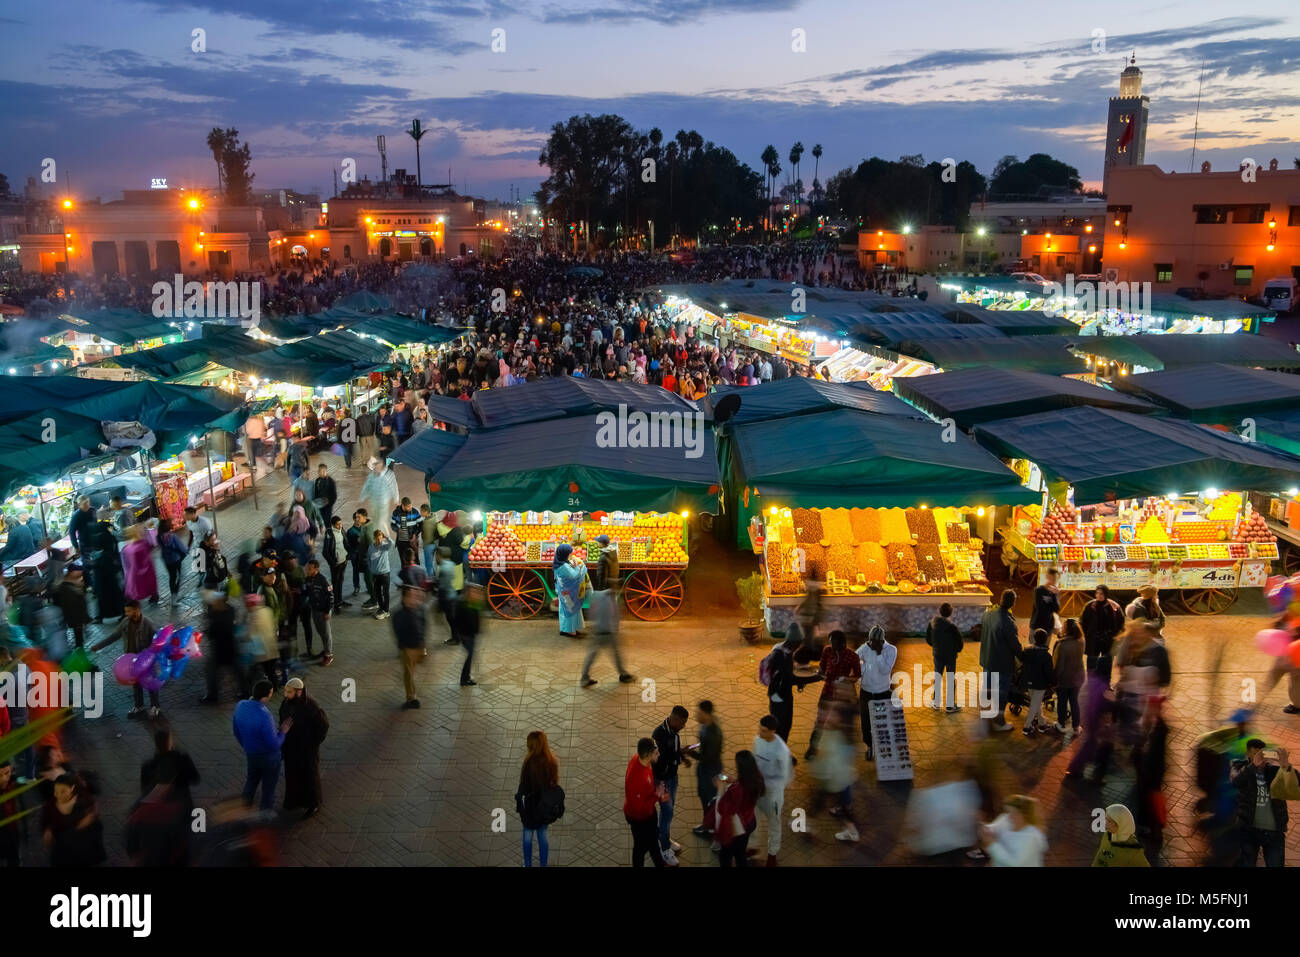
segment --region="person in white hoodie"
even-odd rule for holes
[[[1043,867],[1047,841],[1039,822],[1037,800],[1026,795],[1013,795],[1005,801],[1002,814],[991,823],[980,827],[980,841],[993,866],[1026,867]]]
[[[760,718],[758,735],[754,739],[752,752],[764,779],[765,791],[756,803],[755,810],[766,822],[768,855],[766,866],[775,866],[780,849],[783,825],[783,807],[784,791],[792,776],[792,757],[787,745],[778,734],[778,722],[772,715],[768,714]]]
[[[870,629],[867,641],[856,650],[861,663],[860,694],[859,698],[862,740],[866,745],[866,760],[873,760],[871,729],[870,702],[891,698],[893,668],[897,658],[897,647],[886,641],[884,629],[877,624]]]

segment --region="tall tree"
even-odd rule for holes
[[[762,152],[761,159],[763,167],[767,206],[764,212],[764,222],[770,229],[770,208],[772,200],[773,186],[773,169],[778,162],[779,155],[773,144],[769,144]]]
[[[815,161],[815,165],[813,185],[813,192],[818,196],[815,198],[820,199],[820,195],[822,190],[819,178],[819,163],[820,159],[823,154],[823,146],[819,143],[814,145],[811,151]]]
[[[208,145],[216,151],[215,143],[220,145],[220,153],[218,158],[219,180],[223,185],[225,201],[230,206],[249,205],[252,200],[252,183],[255,175],[250,171],[251,161],[251,149],[247,143],[240,144],[238,129],[232,127],[225,130],[214,129],[208,136]]]
[[[8,199],[11,195],[11,190],[9,182],[5,174],[0,174],[0,198]]]
[[[796,184],[799,180],[799,167],[802,155],[806,149],[801,142],[797,140],[792,147],[789,156],[789,160],[791,164],[793,178]],[[799,203],[799,194],[800,190],[796,187],[795,196],[795,203]]]
[[[1044,153],[1035,153],[1022,162],[1017,162],[1005,166],[1000,162],[1001,170],[995,169],[990,186],[992,192],[1004,196],[1040,197],[1055,192],[1078,193],[1083,185],[1077,169]]]
[[[623,118],[610,114],[595,116],[585,114],[554,125],[552,131],[539,155],[539,165],[548,167],[550,173],[542,185],[552,212],[558,217],[564,214],[583,219],[588,225],[588,242],[592,239],[593,211],[602,219],[610,210],[614,187],[621,179],[619,173],[625,162],[627,140],[634,131]]]
[[[217,166],[218,176],[218,192],[223,192],[223,158],[227,142],[226,131],[214,127],[207,136],[207,144],[212,153]]]

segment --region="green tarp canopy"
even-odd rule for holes
[[[1068,348],[1076,340],[1072,336],[1019,336],[981,340],[930,339],[925,341],[902,341],[889,346],[875,346],[864,343],[858,347],[862,350],[892,360],[902,357],[914,358],[948,371],[978,366],[1030,370],[1054,375],[1086,372],[1083,355],[1077,355]]]
[[[254,327],[264,335],[284,341],[292,341],[317,334],[325,329],[334,327],[337,323],[325,319],[325,312],[308,316],[275,316],[261,315]]]
[[[935,340],[966,342],[1008,340],[1003,332],[992,327],[976,324],[956,324],[932,317],[903,317],[881,316],[855,326],[849,335],[850,340],[859,345],[882,346],[904,352],[905,347],[918,344],[923,345]]]
[[[1142,334],[1130,336],[1089,337],[1078,340],[1076,350],[1128,365],[1141,367],[1153,371],[1214,363],[1271,368],[1300,368],[1300,353],[1293,346],[1276,339],[1242,333],[1232,334]]]
[[[177,453],[189,445],[191,439],[208,431],[206,423],[240,404],[240,399],[218,388],[186,386],[150,381],[135,382],[111,382],[114,388],[76,400],[61,403],[63,408],[98,421],[137,421],[155,433],[158,443],[149,453],[155,457],[162,458]],[[68,382],[84,381],[68,376],[62,379]]]
[[[925,420],[844,409],[725,427],[720,442],[726,487],[726,507],[732,511],[738,545],[746,544],[748,521],[767,507],[894,507],[1020,504],[1039,500],[1005,464],[960,432],[947,441],[942,425]]]
[[[616,439],[598,416],[590,415],[455,435],[428,428],[399,446],[392,458],[426,474],[431,507],[468,510],[699,511],[716,509],[718,472],[711,428],[695,428],[689,443],[679,447],[633,447]]]
[[[257,400],[251,403],[245,403],[205,423],[205,429],[211,431],[222,431],[232,433],[237,433],[251,415],[265,413],[275,408],[281,402],[276,396]]]
[[[97,450],[105,440],[98,420],[61,409],[49,408],[0,424],[0,498],[7,498],[24,485],[39,485],[56,480],[69,466]]]
[[[1268,414],[1251,416],[1256,441],[1300,456],[1300,408]]]
[[[1151,314],[1158,317],[1205,317],[1215,320],[1243,319],[1252,318],[1267,320],[1276,316],[1276,310],[1250,304],[1238,299],[1191,299],[1172,293],[1151,293]]]
[[[128,347],[137,341],[182,335],[182,331],[175,322],[156,318],[149,314],[130,308],[83,309],[76,309],[62,314],[61,318],[80,320],[85,325],[70,324],[78,333],[95,335],[112,343]]]
[[[1300,486],[1300,457],[1248,442],[1232,434],[1188,422],[1091,407],[1075,407],[976,425],[974,435],[979,442],[1001,456],[1025,458],[1037,464],[1048,477],[1073,484],[1076,503],[1089,504],[1112,500],[1215,489],[1268,491]]]
[[[113,380],[82,378],[74,375],[66,374],[55,376],[12,376],[0,378],[0,422],[21,417],[27,413],[50,408],[69,408],[73,404],[91,397],[120,390],[130,383]]]
[[[620,406],[629,412],[670,413],[691,417],[701,412],[696,404],[660,387],[570,376],[558,376],[514,386],[475,391],[470,402],[448,397],[430,397],[428,406],[431,419],[471,430],[488,429],[561,418],[592,415],[606,411],[618,414]]]
[[[229,362],[270,349],[270,344],[249,337],[238,327],[204,325],[204,337],[112,357],[109,362],[122,367],[135,369],[145,375],[158,379],[169,380],[199,372],[212,363],[229,368]]]
[[[1244,419],[1263,413],[1300,409],[1300,374],[1215,363],[1114,378],[1114,386],[1121,391],[1153,400],[1170,409],[1177,416],[1201,423],[1239,427]]]
[[[377,315],[344,325],[347,330],[355,335],[373,338],[393,347],[411,344],[438,345],[458,338],[466,333],[466,329],[434,325],[395,315]]]
[[[338,386],[389,366],[389,349],[378,344],[366,341],[345,331],[332,330],[258,353],[226,361],[231,367],[269,382],[285,382],[311,388]]]
[[[894,394],[938,419],[952,418],[961,429],[969,429],[973,424],[1018,416],[1048,409],[1087,405],[1121,409],[1142,414],[1158,411],[1158,407],[1140,398],[1089,384],[1079,380],[1023,370],[987,368],[969,368],[931,375],[895,378],[892,382]]]
[[[865,382],[834,383],[802,377],[792,377],[755,386],[719,386],[700,402],[706,413],[711,419],[718,402],[726,396],[735,395],[741,399],[740,408],[728,422],[735,424],[831,410],[838,408],[849,408],[881,414],[919,417],[917,411],[890,393],[875,389]]]

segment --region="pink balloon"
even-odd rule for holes
[[[137,682],[144,676],[150,673],[153,669],[153,663],[159,652],[153,648],[150,648],[136,655],[134,665],[132,671],[132,675]]]
[[[174,625],[169,623],[160,628],[154,636],[152,643],[152,648],[160,648],[165,645],[171,636],[174,630]]]
[[[126,653],[118,657],[112,667],[113,674],[118,683],[124,685],[132,685],[136,683],[136,678],[134,672],[137,655],[133,653]]]
[[[1265,629],[1255,633],[1254,642],[1257,649],[1266,654],[1276,657],[1286,654],[1292,643],[1292,638],[1290,633],[1284,630],[1276,629]]]

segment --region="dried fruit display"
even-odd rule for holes
[[[802,594],[804,590],[803,580],[797,576],[788,575],[771,578],[770,589],[772,595],[789,595]]]
[[[937,582],[942,580],[946,577],[944,563],[938,545],[929,543],[917,544],[914,549],[916,564],[919,572],[924,575],[927,582]]]
[[[905,511],[905,516],[908,526],[916,541],[920,543],[939,544],[939,533],[933,514],[930,510],[909,508]]]
[[[878,508],[853,508],[850,512],[850,520],[855,539],[858,543],[867,542],[879,543],[881,536],[881,519]]]
[[[818,512],[813,509],[796,508],[792,510],[792,519],[795,530],[797,542],[801,544],[820,544],[823,534],[821,518]]]
[[[882,523],[880,541],[885,543],[894,542],[912,542],[911,531],[908,525],[905,512],[902,508],[880,509]]]
[[[885,582],[889,575],[889,567],[883,546],[876,542],[867,542],[857,546],[857,559],[858,571],[863,574],[867,582]]]
[[[946,528],[947,542],[955,544],[962,544],[970,542],[970,534],[969,527],[963,523],[947,523]]]
[[[854,542],[853,533],[849,510],[844,508],[821,509],[820,513],[822,524],[822,541],[827,544],[834,545],[848,545]]]
[[[912,544],[904,542],[892,542],[885,545],[886,560],[890,571],[896,581],[915,581],[918,571],[915,553]]]
[[[820,581],[824,581],[826,577],[827,566],[826,557],[826,549],[819,544],[811,543],[799,546],[803,549],[805,569],[804,578]]]
[[[787,569],[787,560],[793,546],[788,544],[770,542],[765,545],[765,560],[771,575],[775,577]]]
[[[856,580],[858,569],[854,546],[846,544],[830,545],[826,550],[826,564],[828,572],[833,572],[836,577],[852,581]]]

